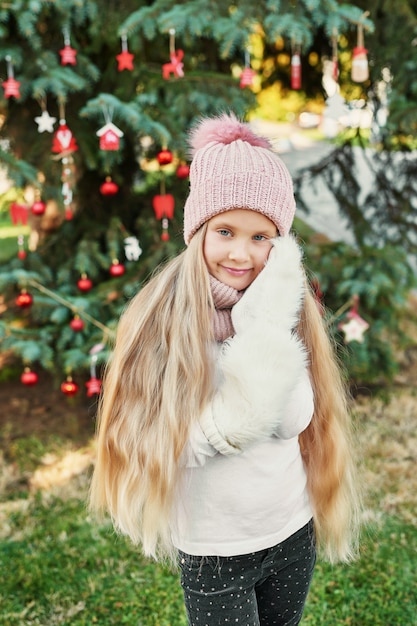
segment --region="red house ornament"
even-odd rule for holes
[[[108,122],[102,128],[98,130],[96,134],[100,139],[100,149],[106,151],[118,150],[120,146],[120,139],[124,134],[119,128],[112,123]]]

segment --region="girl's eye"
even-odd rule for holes
[[[258,234],[260,235],[256,235],[252,238],[257,241],[262,241],[266,239],[267,238],[263,235],[262,235]]]
[[[231,234],[229,230],[225,229],[219,229],[218,232],[220,235],[225,236],[230,236]]]

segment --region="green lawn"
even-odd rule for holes
[[[109,526],[92,524],[86,512],[83,498],[73,496],[65,499],[38,495],[24,506],[12,506],[3,520],[3,539],[0,543],[0,620],[1,626],[55,625],[88,626],[92,624],[142,626],[182,626],[186,624],[177,574],[146,560],[125,540],[115,535]],[[381,516],[380,521],[367,527],[364,537],[361,559],[353,565],[335,566],[319,564],[316,570],[303,621],[304,625],[325,626],[412,626],[417,624],[417,594],[415,576],[417,565],[417,528],[392,516]]]

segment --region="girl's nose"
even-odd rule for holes
[[[242,240],[235,240],[232,245],[229,252],[229,258],[232,260],[242,262],[247,261],[249,257],[249,251],[247,242]]]

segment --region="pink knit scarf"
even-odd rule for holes
[[[231,317],[231,312],[232,308],[240,299],[245,291],[239,291],[219,281],[210,274],[210,285],[215,307],[213,322],[214,335],[217,342],[223,342],[234,334],[234,330]]]

